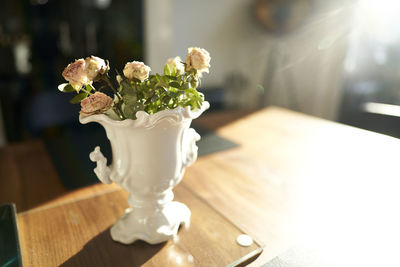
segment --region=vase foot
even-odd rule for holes
[[[150,244],[156,244],[164,242],[172,238],[177,234],[180,224],[183,223],[187,226],[189,225],[191,212],[185,204],[173,201],[169,203],[160,209],[145,209],[147,208],[134,209],[130,208],[126,210],[125,214],[111,227],[110,233],[113,240],[125,244],[130,244],[138,240],[142,240]]]

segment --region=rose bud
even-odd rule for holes
[[[204,72],[209,72],[210,62],[211,58],[208,52],[204,49],[196,47],[191,47],[189,48],[188,49],[188,54],[186,58],[186,66],[187,70],[189,70],[194,69],[198,71],[199,75]]]
[[[185,70],[184,64],[183,64],[181,59],[178,55],[177,57],[168,59],[166,63],[168,66],[171,72],[175,67],[177,75],[178,74],[180,74],[184,73],[184,68]]]
[[[113,102],[112,98],[103,93],[99,92],[97,92],[93,94],[86,98],[81,101],[81,108],[80,115],[85,116],[104,113],[106,111],[111,108]]]
[[[125,66],[123,70],[123,74],[126,75],[124,76],[130,80],[134,78],[139,80],[142,82],[148,78],[149,77],[149,73],[151,70],[151,68],[143,63],[143,62],[134,61],[132,62],[128,62]]]

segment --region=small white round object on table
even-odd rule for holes
[[[253,244],[253,240],[250,236],[243,234],[241,235],[239,235],[236,240],[239,245],[245,247],[251,246]]]

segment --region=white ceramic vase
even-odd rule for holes
[[[104,127],[112,148],[113,160],[111,165],[107,167],[107,161],[97,146],[90,155],[91,160],[98,163],[94,171],[101,182],[108,184],[113,182],[130,192],[128,202],[130,206],[122,217],[111,227],[111,236],[113,240],[126,244],[130,244],[139,239],[152,244],[164,242],[176,235],[180,224],[189,222],[191,212],[185,204],[173,201],[174,195],[172,190],[181,180],[186,168],[197,159],[197,147],[195,143],[201,137],[190,126],[192,120],[200,116],[209,106],[209,102],[203,102],[202,108],[191,111],[189,107],[184,108],[178,107],[172,110],[164,110],[151,115],[143,111],[136,112],[137,120],[128,119],[123,121],[115,120],[104,114],[94,115],[79,118],[81,123],[98,122]]]

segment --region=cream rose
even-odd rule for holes
[[[209,72],[210,62],[211,58],[209,52],[204,49],[196,47],[191,47],[189,48],[188,49],[188,54],[186,58],[186,66],[187,70],[189,70],[193,69],[197,70],[200,75],[204,72]]]
[[[125,66],[123,70],[125,77],[131,80],[131,79],[135,78],[141,81],[142,81],[146,80],[149,76],[149,72],[151,71],[151,68],[143,63],[143,62],[134,61],[132,62],[128,62]]]
[[[104,60],[100,58],[95,56],[90,56],[92,57],[87,57],[85,60],[86,66],[85,66],[88,79],[91,81],[95,80],[95,79],[99,74],[102,75],[106,73],[109,69]]]
[[[62,74],[63,77],[73,86],[75,90],[79,91],[81,89],[82,85],[85,85],[91,83],[91,82],[88,78],[86,71],[86,65],[85,60],[81,59],[79,59],[74,62],[68,65],[64,70]]]
[[[85,116],[104,113],[106,111],[111,108],[113,102],[112,98],[103,93],[99,92],[97,92],[93,94],[86,98],[81,101],[81,108],[80,115]]]
[[[171,71],[175,68],[178,75],[184,73],[185,67],[183,63],[182,62],[181,58],[178,55],[177,57],[168,59],[166,63]]]
[[[105,74],[109,68],[106,64],[104,60],[96,56],[92,56],[85,59],[79,59],[72,63],[67,66],[63,71],[62,76],[73,86],[75,90],[79,91],[83,85],[91,84],[96,78],[99,74]]]

